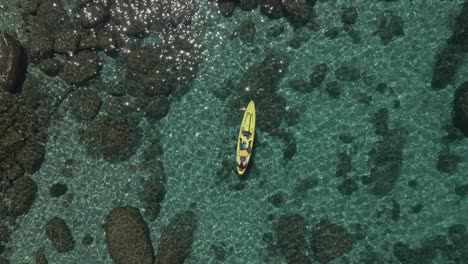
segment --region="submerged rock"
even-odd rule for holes
[[[83,141],[91,155],[100,156],[110,162],[117,162],[126,160],[131,157],[138,147],[139,139],[139,132],[135,123],[123,118],[114,118],[107,116],[99,116],[101,117],[95,118],[82,134],[81,140]]]
[[[102,101],[97,92],[92,90],[87,87],[80,87],[70,95],[70,109],[73,116],[79,120],[89,121],[93,119],[97,114],[102,105]]]
[[[197,219],[195,214],[191,211],[184,211],[176,214],[171,220],[169,224],[163,232],[159,245],[154,264],[183,264],[190,253],[195,231],[197,226]]]
[[[343,255],[351,250],[353,245],[353,238],[351,234],[349,234],[347,230],[341,226],[325,221],[321,221],[314,232],[311,242],[311,248],[314,253],[314,258],[321,263],[325,263],[329,262],[335,258]]]
[[[1,60],[0,67],[0,91],[6,91],[15,92],[19,90],[20,86],[18,81],[22,78],[23,71],[22,62],[23,50],[21,44],[14,37],[7,33],[0,33],[0,56]]]
[[[282,4],[282,0],[260,0],[260,9],[261,13],[273,19],[277,19],[281,18],[284,14],[284,10]]]
[[[64,220],[58,217],[53,217],[47,222],[46,229],[46,234],[48,238],[52,243],[52,244],[57,251],[61,253],[70,251],[74,249],[75,243],[71,232],[68,226]]]
[[[307,259],[306,251],[308,243],[305,236],[306,232],[305,218],[298,214],[292,214],[290,215],[281,215],[278,219],[276,223],[274,228],[277,239],[277,243],[280,251],[285,258],[288,263],[293,264],[298,263],[305,264]]]
[[[89,51],[85,50],[72,57],[64,66],[60,72],[60,76],[63,80],[69,84],[80,84],[85,82],[93,78],[99,74],[102,66],[96,53]]]
[[[148,228],[139,211],[137,208],[129,207],[116,207],[111,210],[106,219],[105,228],[107,247],[111,257],[116,264],[153,264],[154,254]]]
[[[20,178],[14,182],[10,198],[11,203],[10,206],[10,214],[13,216],[17,216],[26,214],[29,210],[34,202],[36,196],[37,190],[37,185],[29,176],[25,176]]]
[[[89,28],[94,27],[101,23],[106,21],[109,17],[109,12],[102,4],[98,3],[97,4],[93,4],[83,7],[79,12],[79,18],[84,28]]]
[[[454,126],[458,128],[467,138],[468,136],[468,81],[462,84],[456,89],[454,97],[453,110],[454,114],[453,118],[453,122]]]
[[[312,17],[312,6],[309,4],[310,0],[296,0],[292,1],[282,1],[283,10],[285,11],[286,15],[291,21],[294,26],[304,26]]]
[[[441,52],[436,55],[435,62],[433,69],[431,85],[433,89],[442,89],[446,87],[450,82],[452,82],[461,63],[461,57],[457,54],[453,48],[449,47],[445,47]]]

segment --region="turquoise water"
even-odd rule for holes
[[[204,50],[197,55],[200,60],[198,72],[184,95],[170,97],[170,111],[159,122],[137,111],[126,114],[112,112],[108,104],[113,97],[103,90],[97,91],[103,103],[98,116],[108,115],[125,117],[135,122],[140,134],[133,154],[126,160],[114,162],[90,154],[87,147],[80,139],[80,130],[89,128],[89,121],[77,121],[69,111],[69,97],[55,109],[47,131],[46,155],[40,169],[31,176],[38,186],[36,198],[28,213],[17,218],[4,256],[12,263],[34,263],[35,252],[42,248],[50,263],[113,263],[108,251],[104,224],[111,209],[120,206],[137,207],[143,214],[145,206],[138,195],[143,189],[142,180],[152,177],[151,163],[162,162],[167,180],[164,185],[166,190],[159,215],[153,222],[144,217],[149,230],[152,245],[156,253],[164,229],[178,211],[193,210],[198,221],[190,254],[184,263],[287,263],[274,227],[282,215],[299,214],[304,218],[306,243],[313,244],[320,222],[326,220],[342,227],[353,237],[352,249],[328,263],[468,263],[464,256],[450,259],[441,249],[434,249],[435,255],[426,260],[427,254],[414,254],[414,259],[405,261],[395,255],[395,244],[401,242],[413,249],[421,248],[437,236],[447,237],[451,225],[468,223],[468,200],[457,195],[454,188],[467,183],[468,159],[468,142],[466,138],[446,143],[444,126],[451,124],[453,92],[468,76],[467,56],[446,88],[437,91],[431,88],[432,71],[436,55],[450,36],[463,1],[329,1],[317,1],[314,7],[315,20],[320,27],[316,32],[309,25],[295,30],[286,18],[271,20],[257,10],[241,11],[238,7],[230,18],[223,17],[213,3],[200,0],[189,31]],[[288,60],[287,69],[279,80],[276,93],[286,101],[285,115],[276,129],[294,140],[285,140],[274,131],[266,109],[258,105],[256,140],[250,172],[243,180],[235,174],[235,144],[242,113],[234,108],[247,100],[237,86],[226,86],[225,79],[240,83],[249,71],[264,60],[268,50],[275,50]],[[364,184],[373,167],[371,151],[391,152],[400,138],[380,145],[386,137],[375,133],[372,119],[381,108],[388,109],[388,129],[401,129],[402,146],[399,173],[390,190],[383,195],[374,195],[373,186]],[[55,215],[65,220],[75,241],[74,250],[59,254],[46,237],[45,225]],[[384,10],[389,10],[404,20],[404,35],[395,37],[385,46],[375,33],[377,20]],[[0,30],[14,34],[25,44],[29,37],[21,23],[20,8],[15,1],[4,0],[8,9],[0,14]],[[108,87],[120,81],[130,87],[119,59],[98,51],[103,68],[96,80]],[[57,77],[46,77],[34,63],[29,63],[28,74],[44,80],[41,88],[55,95],[64,95],[75,88]],[[328,70],[324,84],[310,92],[302,92],[291,88],[291,81],[299,79],[307,80],[317,64],[326,63]],[[360,33],[361,41],[355,44],[342,27],[340,17],[343,7],[356,6],[359,16],[352,28]],[[461,160],[448,174],[437,169],[439,152],[447,148]],[[256,31],[253,44],[245,45],[233,32],[246,20],[252,20]],[[364,77],[356,81],[338,80],[334,73],[342,64],[359,68]],[[54,183],[65,183],[69,189],[63,197],[51,198],[48,192]],[[152,157],[145,163],[145,152],[155,141],[160,143],[164,153]],[[342,92],[338,98],[331,96],[324,87],[336,80]],[[314,263],[319,263],[316,252],[306,245],[299,251]],[[347,179],[356,185],[351,195],[342,194],[339,186]],[[290,40],[297,35],[309,36],[297,49],[290,46]],[[273,25],[285,26],[284,33],[275,38],[268,36]],[[284,205],[276,207],[270,202],[271,195],[283,193]],[[152,31],[142,41],[145,46],[160,41]],[[333,26],[339,28],[338,38],[325,38],[325,32]],[[224,248],[224,258],[216,259],[212,245]],[[80,241],[88,233],[95,239],[91,246],[86,246]],[[70,14],[74,13],[74,3],[70,0],[63,3]],[[388,86],[386,93],[380,93],[376,88],[380,82]],[[223,89],[230,89],[226,100],[216,95]],[[336,176],[341,165],[347,168],[346,176]],[[453,253],[468,256],[466,245]],[[344,135],[352,138],[351,144],[339,139]],[[413,207],[422,203],[422,211],[415,213]],[[295,153],[285,158],[288,148],[293,148]],[[125,94],[125,100],[131,104],[133,97]],[[417,181],[417,187],[410,187],[412,181]]]

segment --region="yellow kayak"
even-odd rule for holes
[[[254,101],[251,100],[248,105],[245,111],[242,121],[239,133],[237,145],[236,150],[236,157],[237,171],[239,175],[243,175],[248,165],[252,151],[253,147],[255,130],[255,125],[256,115]]]

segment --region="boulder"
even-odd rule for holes
[[[184,211],[176,214],[171,220],[169,224],[163,232],[159,245],[154,264],[183,264],[190,253],[195,231],[197,226],[197,221],[195,213],[191,211]]]
[[[453,110],[454,114],[453,119],[454,126],[458,128],[468,138],[468,81],[460,85],[455,92],[454,99]]]
[[[129,207],[116,207],[111,210],[106,219],[105,228],[107,247],[111,257],[116,264],[152,264],[154,259],[153,247],[150,238],[148,229],[146,224],[137,208]]]
[[[21,79],[23,71],[22,63],[23,51],[21,44],[14,37],[7,33],[0,33],[0,56],[1,60],[0,67],[0,91],[6,91],[15,92],[19,90],[20,86],[18,82]]]
[[[64,220],[58,217],[54,217],[47,221],[46,228],[46,233],[47,237],[52,243],[52,244],[57,251],[61,253],[70,251],[74,249],[75,243],[73,237],[69,228]]]

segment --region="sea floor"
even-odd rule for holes
[[[454,18],[463,1],[398,1],[394,2],[342,1],[325,1],[316,3],[315,12],[320,28],[317,32],[307,29],[311,37],[296,50],[287,45],[294,32],[287,20],[269,20],[257,11],[242,12],[237,9],[231,18],[223,18],[211,4],[204,1],[193,26],[199,40],[205,48],[199,72],[188,93],[171,104],[169,114],[157,123],[142,117],[138,125],[143,131],[140,148],[127,162],[112,163],[89,156],[79,139],[78,131],[85,125],[76,121],[60,106],[50,127],[45,160],[40,170],[32,176],[38,185],[37,197],[29,213],[17,219],[18,230],[13,231],[9,247],[14,248],[8,256],[11,263],[34,263],[34,252],[43,247],[50,263],[113,263],[107,251],[104,228],[105,218],[113,207],[125,205],[143,208],[137,194],[142,190],[141,179],[150,177],[150,173],[141,167],[143,151],[155,138],[160,138],[164,153],[161,157],[167,177],[166,194],[159,217],[148,225],[155,250],[162,230],[176,212],[189,209],[196,213],[199,223],[190,255],[186,263],[216,263],[212,246],[224,243],[226,251],[225,264],[265,263],[261,257],[268,252],[268,242],[263,240],[264,234],[274,232],[270,216],[293,213],[305,217],[309,236],[315,226],[324,219],[343,226],[352,234],[364,234],[347,254],[329,263],[362,263],[364,252],[373,252],[380,258],[374,263],[398,263],[393,253],[394,243],[400,242],[417,247],[424,241],[438,235],[446,235],[449,225],[468,223],[468,199],[462,199],[454,193],[455,186],[466,183],[468,168],[468,140],[455,141],[449,144],[450,152],[462,157],[456,171],[451,173],[439,172],[436,166],[439,152],[446,148],[444,126],[451,123],[453,92],[468,76],[467,55],[453,83],[443,90],[434,90],[430,87],[434,57],[450,36]],[[250,66],[263,60],[266,49],[276,49],[286,54],[290,63],[287,71],[280,83],[278,93],[286,99],[287,107],[299,113],[297,124],[281,126],[294,136],[297,151],[289,161],[283,158],[285,143],[267,131],[257,130],[252,168],[246,180],[240,181],[234,170],[219,179],[224,159],[233,160],[238,129],[228,123],[227,104],[213,95],[226,78],[240,79]],[[372,117],[382,108],[389,109],[389,128],[403,128],[407,133],[402,156],[401,173],[391,193],[381,198],[375,196],[359,179],[370,174],[369,153],[381,138],[373,132]],[[333,99],[324,89],[305,94],[291,89],[288,82],[298,78],[307,78],[314,66],[325,62],[330,70],[327,79],[333,80],[333,70],[342,65],[351,65],[362,70],[374,83],[368,87],[363,80],[339,83],[343,94]],[[44,224],[53,216],[59,216],[67,222],[77,243],[74,250],[66,253],[57,253],[45,237]],[[385,45],[373,34],[376,17],[387,8],[403,18],[405,34]],[[359,11],[358,21],[354,27],[361,35],[361,42],[355,45],[344,32],[334,40],[324,37],[325,29],[340,25],[341,6],[355,6]],[[358,188],[352,195],[342,195],[338,189],[343,179],[336,175],[338,155],[344,152],[351,157],[351,169],[347,176],[356,180]],[[243,45],[239,39],[230,40],[233,30],[246,18],[254,21],[256,28],[255,43],[250,46]],[[6,1],[4,5],[13,5],[0,19],[0,29],[17,33],[19,40],[24,39],[12,1]],[[105,82],[111,82],[119,78],[114,59],[106,57],[100,78]],[[57,182],[66,183],[69,191],[63,198],[52,198],[48,195],[50,186]],[[285,33],[275,40],[266,36],[272,24],[285,25]],[[278,192],[286,193],[286,204],[277,209],[267,199]],[[310,178],[316,182],[316,186],[300,194],[296,190],[299,183]],[[394,93],[380,94],[374,87],[379,83],[385,83]],[[80,241],[86,233],[94,237],[93,246],[84,246]],[[386,214],[399,204],[399,217],[396,221]],[[345,133],[353,138],[352,144],[345,144],[338,138]],[[363,93],[373,98],[369,103],[361,103],[359,98]],[[440,255],[432,263],[453,263]],[[49,84],[50,89],[60,89],[61,80]],[[413,214],[413,206],[423,204],[423,210]],[[34,65],[29,65],[31,74],[41,74]],[[411,188],[407,183],[412,180],[417,180],[417,188]],[[282,257],[274,258],[271,263],[283,263]],[[395,101],[399,101],[400,108],[393,108]]]

